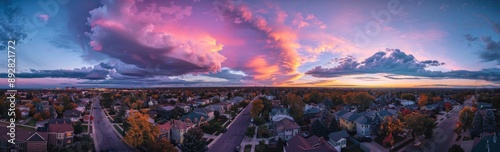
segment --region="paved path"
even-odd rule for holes
[[[214,144],[210,146],[208,152],[230,152],[234,151],[237,146],[240,145],[243,139],[246,130],[250,123],[251,118],[250,114],[250,110],[252,106],[252,102],[260,96],[256,96],[252,101],[251,100],[247,107],[243,109],[240,113],[232,122],[228,127],[227,131],[223,134],[215,141],[214,142],[213,140]],[[241,147],[242,150],[245,147]]]
[[[100,151],[101,150],[113,150],[122,152],[126,152],[130,151],[131,152],[135,151],[135,150],[123,142],[118,136],[113,126],[101,108],[99,102],[99,98],[94,98],[93,107],[92,112],[94,116],[94,121],[93,119],[92,123],[94,130],[94,137],[97,142],[94,144],[97,144]]]

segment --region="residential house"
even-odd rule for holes
[[[220,112],[218,113],[221,114],[225,113],[225,109],[224,106],[216,104],[217,105],[210,105],[204,108],[206,109],[214,111],[214,112],[216,111]]]
[[[24,117],[28,116],[30,112],[30,108],[28,106],[24,105],[18,105],[17,107],[20,112],[22,117]]]
[[[79,112],[84,113],[86,108],[84,107],[86,106],[81,105],[77,105],[79,106],[74,109],[74,110],[81,111]]]
[[[210,100],[206,99],[197,99],[193,101],[195,101],[195,103],[196,103],[203,106],[204,105],[210,104]]]
[[[400,100],[400,104],[404,106],[413,105],[415,104],[415,101],[410,100],[400,99],[399,102]]]
[[[78,121],[82,118],[81,114],[83,113],[77,110],[65,110],[63,116],[64,117],[62,118],[69,119],[73,122],[77,122]]]
[[[340,118],[340,126],[348,131],[355,131],[356,127],[355,120],[359,118],[362,114],[354,112],[350,112],[343,114]]]
[[[275,136],[275,140],[279,140],[279,138],[284,139],[282,140],[288,141],[289,140],[300,132],[300,126],[292,119],[287,118],[289,117],[284,117],[283,119],[273,120],[272,125],[273,131]]]
[[[186,113],[190,112],[191,108],[191,107],[184,103],[177,103],[173,106],[178,107],[179,107],[183,109],[185,113]]]
[[[332,132],[328,135],[329,139],[329,142],[336,150],[340,152],[342,148],[345,148],[347,143],[347,138],[348,140],[349,134],[344,130],[340,131]]]
[[[346,110],[341,109],[343,110],[341,110],[334,112],[335,119],[340,123],[340,117],[346,113],[350,112]]]
[[[195,108],[193,111],[193,112],[204,115],[208,116],[210,118],[207,120],[210,120],[214,118],[214,111],[209,109],[201,108]]]
[[[438,104],[436,103],[432,104],[426,105],[420,108],[423,110],[425,110],[432,111],[438,108]]]
[[[15,134],[15,138],[14,142],[17,143],[11,147],[8,141],[8,140],[12,138],[6,133],[10,133],[10,129],[5,126],[0,126],[0,151],[4,152],[8,151],[27,152],[43,152],[47,151],[47,133],[45,132],[37,132],[33,130],[27,130],[19,128],[16,128]]]
[[[71,120],[69,119],[50,119],[48,125],[48,143],[53,145],[57,147],[65,147],[65,146],[73,144],[73,132],[74,132]]]
[[[476,152],[496,152],[500,151],[500,142],[498,138],[497,137],[497,133],[493,133],[493,135],[484,136],[480,138],[475,138],[474,141],[473,146],[471,151]]]
[[[169,111],[173,110],[175,107],[173,106],[163,106],[162,109],[168,112]]]
[[[299,135],[295,136],[289,140],[284,148],[284,152],[337,152],[337,151],[333,146],[329,144],[322,138],[316,137],[318,136],[314,136],[307,138],[307,139]]]
[[[172,139],[171,138],[171,130],[173,125],[173,121],[168,121],[162,124],[156,124],[158,127],[160,131],[160,135],[159,136],[160,138],[164,138],[168,140]]]
[[[310,119],[313,118],[317,118],[321,117],[321,113],[322,109],[315,107],[311,108],[310,108],[305,111],[304,112],[305,117]]]
[[[138,111],[134,109],[129,109],[131,110],[126,110],[125,114],[125,118],[126,118],[136,112],[138,112]]]
[[[356,135],[359,137],[363,137],[372,135],[371,134],[371,126],[372,120],[368,117],[364,116],[360,116],[355,120],[356,124]]]
[[[173,119],[172,121],[171,136],[172,141],[176,143],[182,144],[183,142],[184,136],[183,138],[184,133],[186,133],[189,129],[193,128],[194,124],[189,122],[185,122],[178,120]]]
[[[281,115],[285,115],[290,116],[290,109],[286,108],[273,108],[269,114],[269,119],[272,120],[274,116]]]
[[[271,103],[273,108],[277,108],[280,107],[281,103],[280,100],[272,100]]]
[[[222,106],[224,106],[222,107],[226,110],[224,111],[228,111],[231,110],[232,104],[225,102],[221,102],[217,104]]]
[[[209,120],[209,116],[207,116],[207,115],[194,112],[191,112],[187,114],[182,116],[180,119],[181,120],[185,122],[190,122],[196,124],[196,125],[204,123],[208,121]]]

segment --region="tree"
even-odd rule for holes
[[[432,99],[434,104],[435,103],[440,101],[443,99],[439,96],[434,97]]]
[[[83,127],[81,122],[78,122],[73,125],[75,135],[76,134],[81,134],[83,131]]]
[[[417,137],[421,135],[425,135],[427,139],[428,138],[432,137],[432,133],[434,128],[436,127],[434,119],[431,118],[419,112],[414,112],[404,117],[404,120],[406,124],[406,127],[409,131],[412,136],[413,137]]]
[[[483,128],[483,122],[482,115],[480,113],[476,113],[473,119],[473,121],[472,128],[477,131],[481,131]]]
[[[448,152],[465,152],[460,145],[454,144],[453,143],[452,147],[449,148]]]
[[[126,121],[129,126],[129,128],[126,133],[125,137],[123,139],[126,143],[133,147],[145,146],[148,147],[147,143],[151,143],[160,135],[160,131],[158,127],[148,122],[148,116],[139,112],[137,112],[128,117],[127,116],[127,121]]]
[[[288,93],[283,100],[284,104],[290,108],[290,113],[291,115],[298,124],[301,125],[304,123],[304,114],[303,108],[305,105],[304,101],[303,103],[301,99],[301,98],[294,94],[290,93]]]
[[[452,109],[452,104],[449,102],[445,102],[444,107],[445,105],[445,111],[448,112]]]
[[[375,99],[375,98],[366,92],[350,92],[343,96],[343,99],[344,103],[349,104],[354,104],[360,106],[360,111],[364,111],[372,104]]]
[[[256,100],[252,102],[252,106],[251,111],[250,111],[253,118],[254,118],[258,117],[260,113],[264,107],[263,101],[259,99]]]
[[[422,93],[421,95],[420,93],[420,99],[419,97],[418,103],[419,107],[421,107],[427,105],[428,101],[428,96],[427,95]]]
[[[258,128],[257,134],[257,138],[269,138],[271,135],[271,131],[270,133],[269,129],[267,125],[260,125]]]
[[[162,138],[160,139],[147,145],[151,145],[150,149],[148,150],[155,152],[177,152],[177,150],[174,145],[170,143],[170,141],[165,138]]]
[[[460,111],[459,116],[459,129],[464,129],[466,130],[472,128],[472,122],[475,110],[474,108],[465,107]]]
[[[383,142],[384,146],[387,146],[388,147],[393,145],[394,143],[395,142],[392,134],[389,134],[388,136],[384,138]]]
[[[406,93],[402,94],[400,98],[403,99],[408,100],[415,101],[416,99],[415,95],[414,95],[410,93]]]
[[[252,138],[253,138],[253,137],[255,133],[255,127],[248,127],[245,133],[246,136]]]
[[[494,112],[492,110],[488,110],[486,114],[485,119],[483,121],[483,130],[486,132],[495,132],[496,128],[496,124]]]
[[[184,138],[181,148],[183,152],[196,152],[207,151],[208,149],[206,140],[203,138],[203,134],[202,130],[198,127],[194,127],[194,128],[188,130],[187,133],[184,134]]]
[[[178,119],[184,115],[185,113],[184,109],[183,109],[179,107],[175,107],[175,108],[168,112],[169,116],[168,118],[171,119]]]
[[[220,111],[214,111],[214,117],[215,119],[219,118],[220,114]]]
[[[311,93],[307,94],[306,94],[304,99],[306,103],[317,103],[321,102],[323,97],[322,96],[317,90],[313,90]]]
[[[312,135],[318,136],[319,137],[323,137],[328,135],[328,131],[324,124],[320,121],[318,119],[314,121],[311,126],[311,131]]]
[[[398,119],[392,116],[388,116],[384,118],[380,126],[380,131],[379,129],[381,135],[386,137],[391,135],[394,134],[398,134],[402,131],[404,126],[402,122]]]
[[[329,132],[331,132],[340,131],[340,130],[339,126],[335,117],[332,117],[332,121],[331,119],[329,126],[328,127]]]

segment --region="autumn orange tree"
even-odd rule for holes
[[[404,125],[401,121],[401,120],[396,118],[392,116],[388,116],[384,118],[383,121],[380,126],[380,135],[385,136],[385,137],[389,136],[393,134],[397,134],[401,132],[403,130],[404,126]]]
[[[343,96],[343,99],[344,103],[349,104],[354,104],[360,106],[361,110],[362,111],[363,111],[369,107],[375,100],[375,98],[366,92],[350,92]]]
[[[148,141],[151,143],[147,144],[150,146],[150,150],[154,152],[177,152],[177,150],[174,145],[170,143],[170,141],[165,138],[161,138],[161,139],[154,141]]]
[[[429,99],[427,95],[422,93],[421,95],[420,93],[420,100],[419,98],[418,103],[419,107],[421,107],[427,105],[428,101],[428,99]]]
[[[413,137],[417,137],[421,135],[425,135],[426,138],[431,138],[433,133],[433,129],[436,128],[435,120],[419,112],[411,112],[413,113],[407,115],[404,117],[404,121],[406,124],[406,128],[410,133]]]
[[[157,137],[160,135],[160,131],[158,127],[148,122],[148,116],[139,112],[137,112],[128,117],[127,118],[127,124],[130,126],[124,138],[123,139],[125,142],[131,146],[136,147],[142,146],[149,147],[149,145],[148,144],[156,142]]]

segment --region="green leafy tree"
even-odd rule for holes
[[[319,137],[323,137],[327,135],[328,135],[328,131],[324,124],[320,121],[318,119],[314,121],[311,126],[311,131],[312,135],[318,136]]]
[[[402,94],[400,98],[403,99],[414,101],[416,100],[416,98],[413,94],[409,93],[405,93],[403,94]]]
[[[201,129],[199,127],[195,127],[193,128],[188,130],[188,132],[184,134],[184,138],[181,148],[183,152],[199,152],[206,151],[208,150],[207,143],[203,137],[203,133]]]
[[[78,122],[73,125],[74,131],[75,134],[79,134],[83,133],[83,127],[81,122]]]
[[[404,117],[404,120],[406,124],[406,127],[409,131],[412,136],[413,137],[417,137],[421,135],[425,135],[427,139],[432,137],[432,135],[433,129],[436,127],[434,119],[427,116],[419,112],[414,112],[410,114],[409,114]]]
[[[482,115],[479,113],[477,113],[474,115],[472,127],[473,129],[478,131],[483,129],[483,122]]]
[[[340,130],[339,126],[335,117],[332,117],[332,121],[331,119],[330,123],[328,127],[328,130],[331,132],[340,131]]]
[[[494,132],[496,129],[496,124],[494,112],[492,110],[488,110],[486,114],[485,119],[483,121],[483,130],[486,132]]]

